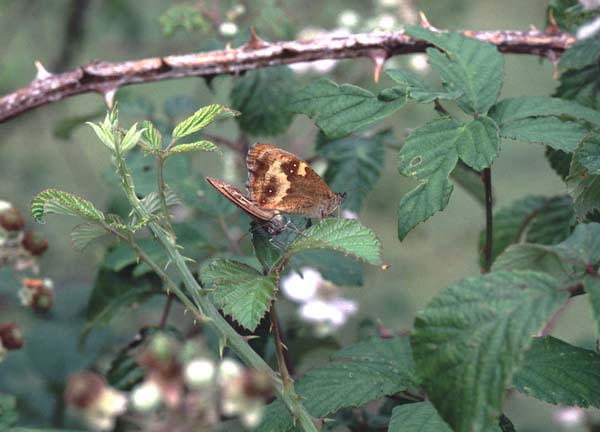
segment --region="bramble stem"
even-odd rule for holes
[[[491,168],[485,168],[482,172],[481,176],[484,184],[485,194],[486,231],[485,245],[483,250],[484,256],[484,266],[483,270],[486,274],[490,271],[492,263],[493,229],[492,197],[492,185]]]
[[[173,295],[169,292],[167,295],[167,300],[164,307],[158,327],[159,329],[163,329],[166,323],[172,303],[173,299]]]
[[[276,354],[279,371],[282,379],[284,390],[293,385],[293,380],[288,370],[284,350],[285,348],[282,339],[281,331],[278,319],[276,314],[275,301],[271,302],[270,312],[271,326],[275,340]]]

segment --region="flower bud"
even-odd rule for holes
[[[8,231],[18,231],[22,230],[25,225],[25,222],[20,211],[16,208],[12,207],[5,210],[0,213],[0,226]]]
[[[210,384],[213,380],[215,373],[215,366],[212,360],[205,358],[197,358],[186,365],[184,372],[184,378],[187,385],[192,388],[202,388]]]
[[[41,256],[48,248],[48,243],[45,237],[42,233],[31,230],[28,230],[25,234],[21,242],[22,246],[34,256]]]
[[[160,387],[155,382],[149,381],[145,381],[133,389],[130,398],[134,409],[141,412],[149,412],[155,410],[159,405],[162,399]]]
[[[54,300],[54,293],[53,284],[50,279],[24,278],[22,281],[22,287],[18,294],[22,304],[24,306],[32,308],[36,313],[46,313],[52,308]]]

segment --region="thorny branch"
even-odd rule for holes
[[[36,62],[38,71],[34,80],[27,86],[0,98],[0,123],[40,106],[80,94],[94,92],[102,94],[108,105],[112,104],[115,93],[121,86],[188,77],[202,77],[209,80],[219,75],[239,75],[249,70],[278,65],[326,59],[337,59],[363,57],[369,58],[375,63],[375,78],[378,78],[385,60],[395,55],[422,52],[428,47],[427,43],[412,38],[401,32],[358,34],[340,37],[327,36],[305,41],[287,41],[272,43],[265,42],[253,32],[249,43],[235,49],[159,57],[116,63],[95,61],[66,72],[54,74],[47,72],[40,62]],[[527,31],[463,31],[464,35],[497,45],[500,52],[535,55],[555,61],[565,49],[569,48],[576,40],[573,36],[552,28],[548,31],[533,30]]]

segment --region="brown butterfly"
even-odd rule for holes
[[[249,199],[262,209],[274,210],[282,212],[299,214],[311,218],[323,218],[329,215],[339,207],[345,198],[345,194],[333,192],[325,182],[305,161],[290,153],[270,144],[256,143],[249,150],[246,161],[248,172],[248,181],[246,185],[249,192]]]
[[[262,227],[271,235],[277,235],[285,229],[282,217],[278,211],[270,209],[264,209],[259,207],[245,196],[242,192],[233,186],[214,178],[207,177],[206,180],[216,189],[237,206],[259,222]]]

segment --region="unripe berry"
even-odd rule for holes
[[[15,350],[23,348],[24,343],[21,331],[20,330],[15,323],[10,322],[0,325],[0,344],[7,350]]]
[[[25,225],[25,222],[20,212],[17,208],[13,207],[0,212],[0,224],[5,230],[10,231],[18,231],[22,230]]]
[[[41,256],[48,248],[48,243],[44,235],[38,232],[32,230],[28,230],[22,240],[22,246],[34,256]]]

